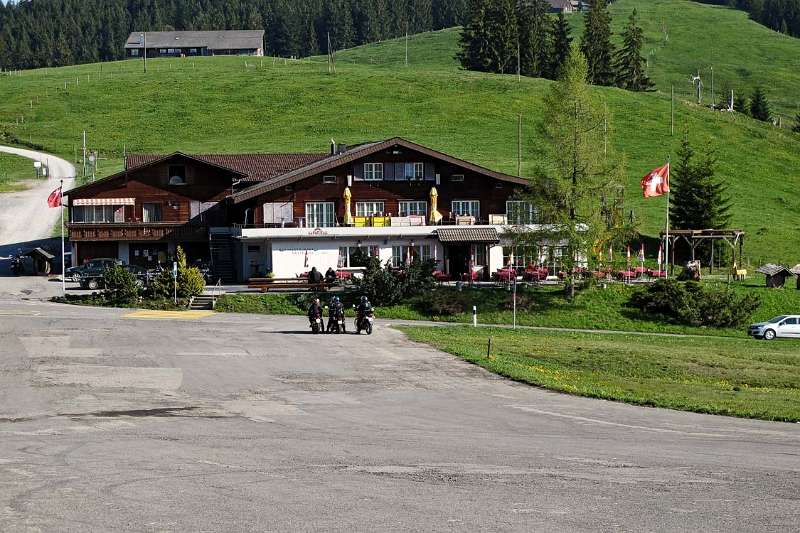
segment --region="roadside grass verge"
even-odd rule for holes
[[[492,372],[514,380],[565,393],[641,405],[721,415],[791,422],[800,421],[800,344],[796,341],[760,342],[755,340],[633,336],[622,334],[597,334],[474,328],[464,326],[455,330],[432,327],[399,327],[411,340],[424,343],[478,365]],[[488,340],[491,336],[491,354],[487,356]]]
[[[59,296],[51,298],[51,302],[83,306],[106,307],[114,308],[133,309],[161,310],[168,311],[186,311],[188,307],[188,300],[183,299],[179,299],[176,306],[171,299],[156,299],[144,298],[138,301],[119,300],[110,298],[101,293],[96,294]]]
[[[15,155],[4,153],[0,153],[0,193],[20,191],[26,188],[24,181],[35,179],[35,174],[32,161]]]
[[[605,289],[591,289],[580,292],[574,302],[568,301],[559,287],[520,288],[517,297],[517,321],[518,325],[578,329],[606,329],[611,330],[742,337],[746,336],[745,328],[731,328],[723,329],[694,327],[668,323],[644,316],[637,310],[626,305],[635,288],[628,286],[612,285]],[[457,301],[464,312],[446,315],[432,313],[429,307],[434,295],[411,299],[403,304],[376,308],[377,319],[420,320],[462,323],[471,323],[471,307],[476,305],[479,323],[506,325],[513,324],[512,295],[507,289],[465,289],[460,292],[452,288],[441,287],[433,292],[442,294],[445,299]],[[311,294],[226,294],[218,301],[216,310],[220,312],[267,314],[305,314]],[[761,299],[761,304],[752,321],[761,321],[780,314],[800,313],[800,292],[791,288],[776,290],[753,285],[758,279],[744,284],[731,285],[738,292],[755,292]],[[342,297],[347,309],[357,299],[358,293],[348,290]],[[332,295],[320,294],[324,305]]]

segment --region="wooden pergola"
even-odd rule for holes
[[[668,235],[671,254],[671,258],[666,258],[670,265],[670,272],[674,271],[675,259],[675,251],[677,243],[683,240],[690,246],[691,252],[691,260],[695,262],[696,250],[699,245],[704,242],[711,242],[711,257],[710,268],[713,268],[714,256],[714,242],[721,241],[730,246],[733,252],[732,257],[731,271],[738,268],[739,264],[743,255],[743,247],[745,232],[739,229],[709,229],[695,230],[678,229],[676,230],[670,230]],[[666,232],[661,232],[661,239],[664,240],[667,236]]]

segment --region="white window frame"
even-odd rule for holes
[[[464,180],[464,174],[452,174],[450,177],[450,181],[453,182],[463,182]]]
[[[401,200],[399,203],[399,211],[398,216],[402,217],[413,216],[422,216],[426,218],[427,214],[428,205],[427,201],[421,200]],[[418,208],[422,207],[422,209]]]
[[[465,200],[459,199],[451,201],[451,211],[454,216],[473,216],[476,220],[480,219],[480,200]],[[469,206],[469,209],[464,209],[462,208]]]
[[[413,247],[408,245],[392,245],[392,255],[391,264],[393,268],[399,268],[407,265],[407,261],[409,254],[409,249]],[[412,261],[426,261],[434,259],[432,253],[433,249],[431,244],[415,244],[413,248]]]
[[[374,201],[362,201],[356,202],[356,216],[360,217],[381,216],[385,211],[385,202],[381,200],[376,200]]]
[[[336,225],[335,202],[307,202],[305,205],[305,213],[306,227],[313,228],[332,227]],[[316,212],[320,205],[322,211]]]
[[[322,180],[323,184],[336,184],[337,182],[337,176],[335,175],[323,175]]]
[[[132,48],[131,51],[131,56],[134,57],[138,57],[139,55],[139,49],[135,48]]]
[[[408,162],[403,165],[404,171],[404,179],[410,181],[420,181],[424,180],[424,163],[420,162]]]
[[[164,210],[163,205],[159,202],[144,202],[142,205],[142,222],[147,223],[154,223],[163,221],[164,214]],[[158,210],[153,213],[158,213],[158,220],[150,220],[146,215],[147,211],[144,207],[149,205],[158,206]]]
[[[366,245],[362,244],[361,246],[356,245],[354,246],[340,246],[337,263],[337,268],[353,268],[351,264],[351,257],[356,249],[364,249],[371,257],[380,257],[380,246],[372,244]]]
[[[383,163],[364,163],[363,174],[363,181],[383,181],[384,175],[384,168]]]
[[[534,205],[529,202],[518,200],[508,200],[506,203],[506,214],[508,225],[516,225],[535,224],[538,218],[538,211]],[[516,215],[521,213],[523,215],[518,219]],[[514,210],[514,206],[517,206],[516,211]]]

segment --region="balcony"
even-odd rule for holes
[[[128,222],[126,223],[71,223],[67,225],[69,233],[69,240],[74,241],[161,241],[167,240],[180,241],[203,241],[208,239],[208,226],[185,223],[150,222],[146,223]]]

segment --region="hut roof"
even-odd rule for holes
[[[769,276],[774,276],[783,273],[787,275],[793,275],[794,273],[788,267],[781,265],[769,263],[757,268],[755,271]]]

